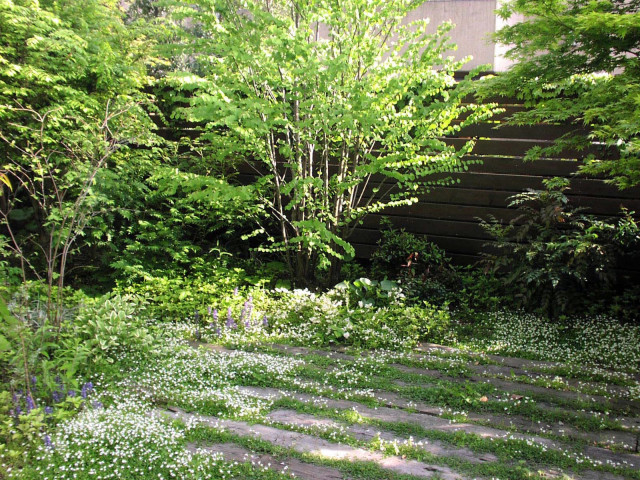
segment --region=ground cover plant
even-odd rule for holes
[[[96,374],[90,386],[76,396],[92,401],[81,407],[81,415],[62,421],[57,429],[38,431],[40,446],[17,476],[60,474],[62,468],[73,467],[77,473],[109,478],[114,469],[101,470],[109,456],[118,455],[122,472],[150,471],[166,475],[219,478],[223,470],[231,478],[250,471],[258,478],[272,478],[246,465],[227,466],[218,456],[185,453],[188,441],[236,442],[256,448],[249,440],[225,428],[224,419],[262,423],[271,427],[311,435],[370,451],[381,451],[456,469],[465,475],[505,475],[499,478],[524,478],[535,470],[553,466],[579,472],[585,468],[610,470],[636,478],[624,451],[633,452],[636,444],[625,444],[626,425],[637,411],[637,366],[617,372],[625,387],[606,396],[612,404],[591,403],[577,392],[589,392],[588,385],[577,389],[574,398],[555,398],[556,392],[564,392],[572,377],[570,361],[545,394],[513,395],[490,384],[494,376],[485,373],[485,382],[458,382],[479,366],[500,365],[493,357],[435,350],[418,354],[398,350],[351,356],[325,350],[301,350],[267,347],[283,341],[306,344],[306,340],[285,334],[282,326],[272,329],[267,322],[242,329],[230,322],[220,337],[215,331],[198,340],[198,330],[206,327],[206,320],[177,324],[157,336],[153,352],[120,351],[117,361],[118,374]],[[474,433],[447,433],[431,423],[433,418],[442,418],[450,428],[457,423],[482,427],[501,425],[501,414],[511,422],[521,417],[535,420],[511,424],[500,439],[483,440]],[[204,428],[196,415],[182,428],[158,417],[150,423],[146,412],[173,406],[221,419],[219,426]],[[450,449],[470,448],[478,457],[490,452],[499,459],[483,466],[423,452],[425,444],[442,442]],[[610,450],[596,448],[594,456],[581,454],[584,444],[595,440],[598,445],[615,445],[621,461],[604,461],[596,455],[610,455]],[[578,342],[562,350],[579,366],[584,362]],[[553,358],[554,350],[541,345],[528,356],[535,358]],[[291,458],[301,453],[280,450],[267,443],[257,448]],[[605,361],[594,363],[593,372],[601,369],[613,376],[617,365]],[[550,366],[532,361],[527,373],[544,373]],[[303,412],[310,417],[293,417],[292,423],[273,412]],[[509,380],[516,392],[529,387],[516,376]],[[366,442],[356,426],[369,425],[374,429]],[[543,423],[530,438],[518,436],[522,430],[530,432],[535,421]],[[560,341],[562,334],[545,332],[550,341]],[[398,409],[385,410],[391,394]],[[403,426],[410,420],[428,423],[424,426]],[[421,415],[431,404],[438,414]],[[515,474],[510,462],[523,460]],[[402,365],[412,365],[414,375],[402,370]],[[379,431],[394,432],[394,437],[375,435]],[[29,422],[28,415],[17,415],[19,422]],[[219,346],[212,349],[201,341],[208,340]],[[328,429],[325,417],[337,423]],[[625,348],[619,339],[612,347]],[[562,410],[558,415],[548,404]],[[514,336],[523,340],[527,333]],[[220,348],[226,342],[232,349]],[[624,397],[625,404],[614,403]],[[54,404],[53,412],[63,407]],[[561,446],[552,444],[563,439]]]
[[[0,479],[392,479],[640,479],[640,339],[634,287],[613,268],[620,250],[636,248],[639,232],[632,212],[610,222],[569,206],[563,180],[550,179],[543,189],[514,196],[523,216],[511,225],[487,225],[513,254],[496,258],[491,266],[454,266],[446,251],[387,222],[370,263],[350,261],[349,231],[365,213],[414,200],[415,193],[431,187],[426,174],[455,172],[470,144],[456,152],[439,137],[490,113],[493,107],[464,104],[469,79],[454,87],[452,71],[462,65],[444,56],[446,26],[426,36],[423,23],[402,27],[402,15],[419,4],[410,1],[282,2],[179,1],[130,3],[0,0],[0,154],[4,155],[0,173]],[[619,135],[625,156],[603,169],[614,172],[629,162],[635,141],[626,130]],[[575,3],[580,15],[608,8],[616,2]],[[237,165],[266,160],[266,168],[250,174]],[[320,23],[327,27],[328,38],[320,38]],[[632,171],[619,184],[634,182]],[[548,2],[555,12],[564,2]]]

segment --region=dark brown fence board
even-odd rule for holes
[[[475,155],[508,156],[522,157],[532,148],[537,147],[544,148],[552,146],[554,142],[549,140],[500,138],[499,135],[495,135],[489,139],[478,139],[471,153]],[[551,158],[581,159],[586,158],[589,154],[593,154],[598,158],[608,158],[610,155],[609,151],[596,145],[592,146],[583,150],[577,151],[568,150],[555,154]],[[456,149],[461,148],[469,141],[469,138],[457,137],[448,137],[443,139],[447,145],[454,145]]]
[[[442,220],[430,218],[424,218],[413,216],[393,216],[387,215],[371,214],[364,218],[361,227],[367,229],[380,229],[379,222],[383,216],[390,220],[394,227],[405,229],[407,232],[428,235],[438,235],[462,237],[490,240],[490,236],[482,229],[477,221],[460,221]]]
[[[523,175],[541,176],[545,177],[564,176],[569,176],[574,175],[581,162],[570,160],[563,160],[543,159],[535,161],[524,161],[523,158],[513,157],[503,157],[487,156],[483,157],[475,156],[467,156],[468,160],[481,160],[483,163],[469,165],[468,170],[472,172]]]
[[[543,140],[554,140],[568,133],[577,131],[584,132],[585,130],[575,126],[569,125],[547,125],[543,124],[532,126],[526,126],[506,125],[499,123],[480,123],[463,127],[455,136],[466,137],[486,137],[491,138],[496,137],[510,139],[528,139],[533,138]]]
[[[484,207],[465,205],[453,205],[423,201],[408,206],[400,207],[391,207],[384,210],[383,215],[388,216],[404,216],[442,220],[461,221],[466,222],[473,221],[477,218],[486,218],[492,216],[508,221],[517,217],[518,213],[515,209]]]

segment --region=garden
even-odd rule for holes
[[[464,74],[466,61],[451,57],[450,25],[402,21],[420,2],[405,0],[163,0],[103,1],[0,0],[0,479],[444,479],[640,479],[640,227],[631,205],[640,195],[640,2],[627,0],[507,0],[496,13],[501,19],[524,18],[497,31],[493,40],[508,46],[514,66],[499,75],[480,67]],[[486,214],[474,221],[487,240],[481,255],[465,264],[427,236],[415,234],[389,212],[415,206],[469,168],[478,138],[446,139],[482,122],[512,128],[570,125],[552,144],[526,152],[525,167],[568,150],[576,152],[577,175],[549,178],[508,198],[509,220]],[[576,202],[571,189],[585,177],[616,187],[623,199],[614,216],[603,216]],[[370,218],[379,218],[375,248],[363,255],[353,235]],[[516,98],[526,107],[507,115],[499,98]]]

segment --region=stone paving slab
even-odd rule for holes
[[[580,430],[568,424],[541,422],[536,422],[529,418],[519,415],[498,414],[487,412],[482,413],[466,412],[467,420],[478,423],[489,423],[499,428],[510,430],[517,429],[521,431],[542,434],[551,434],[562,437],[585,440],[591,443],[600,444],[615,445],[633,452],[637,451],[638,433],[629,431],[615,430],[601,430],[596,432]],[[376,399],[382,401],[386,406],[414,410],[418,413],[438,416],[442,413],[443,409],[426,405],[420,402],[408,400],[397,394],[389,392],[376,392]],[[554,408],[552,405],[547,408]]]
[[[630,400],[616,396],[628,394],[628,389],[623,387],[609,386],[612,398],[572,391],[565,391],[533,385],[521,382],[501,379],[482,374],[486,371],[490,374],[503,374],[510,375],[510,367],[517,369],[517,375],[526,375],[531,377],[531,373],[522,369],[524,365],[560,366],[563,364],[552,362],[536,362],[508,357],[494,357],[507,360],[506,367],[468,364],[466,365],[477,374],[469,377],[455,377],[434,369],[411,367],[395,363],[388,365],[402,372],[415,374],[437,379],[461,383],[470,380],[474,382],[488,383],[498,388],[514,392],[527,392],[539,395],[551,396],[570,401],[583,401],[609,405],[613,408],[621,410],[628,410],[635,415],[640,415],[640,402]],[[268,346],[293,355],[306,355],[311,354],[348,361],[353,361],[357,359],[355,356],[332,350],[324,351],[303,347],[275,344],[269,344]],[[458,350],[447,347],[438,346],[437,350],[457,352]],[[569,384],[579,385],[579,381],[570,378]],[[432,345],[429,349],[436,349]],[[582,382],[583,386],[588,383]],[[634,423],[640,425],[639,421]],[[511,366],[517,364],[521,366]]]
[[[533,360],[514,357],[491,354],[480,353],[467,351],[455,348],[432,343],[423,343],[414,349],[419,352],[429,353],[432,352],[445,352],[455,354],[465,354],[471,356],[476,356],[480,358],[486,358],[496,363],[506,367],[510,367],[518,369],[530,369],[537,370],[543,368],[549,368],[562,367],[567,365],[561,362],[557,362],[540,360]],[[636,373],[631,376],[640,382],[640,373]],[[612,371],[604,368],[603,367],[602,370]]]
[[[542,378],[549,379],[550,375],[546,373],[533,371],[522,368],[498,365],[475,365],[471,364],[467,366],[476,373],[485,376],[511,377],[513,375],[520,376],[524,376],[534,380]],[[609,385],[604,382],[597,382],[581,380],[558,375],[567,385],[579,390],[584,388],[605,390],[607,394],[620,397],[628,397],[630,393],[628,387],[624,387],[617,385]],[[513,382],[522,383],[519,379],[514,379]]]
[[[226,461],[235,461],[240,463],[249,462],[257,466],[264,466],[274,471],[286,474],[291,474],[293,477],[305,480],[342,480],[346,478],[339,470],[332,468],[305,462],[295,458],[290,458],[280,459],[268,454],[260,453],[255,453],[239,445],[231,443],[226,443],[201,446],[194,444],[190,444],[186,447],[193,453],[202,452],[207,452],[212,454],[221,453]]]
[[[566,444],[545,437],[511,432],[495,428],[466,423],[456,423],[449,420],[434,416],[407,412],[403,410],[385,407],[370,408],[353,401],[332,399],[294,392],[285,392],[277,389],[252,387],[243,387],[241,390],[255,397],[272,399],[289,398],[303,402],[334,409],[353,410],[364,417],[385,422],[398,422],[419,425],[428,430],[433,430],[445,432],[463,432],[477,435],[483,438],[508,439],[521,440],[535,443],[550,449],[564,451],[568,448]],[[607,464],[616,465],[624,462],[630,468],[640,470],[640,455],[621,453],[615,453],[607,449],[588,445],[583,448],[583,454],[592,459]]]
[[[539,423],[519,415],[502,415],[494,413],[480,413],[469,412],[466,417],[473,422],[491,423],[502,429],[512,429],[541,434],[552,434],[557,436],[583,440],[596,444],[614,445],[630,451],[636,451],[638,442],[638,431],[640,431],[640,417],[620,417],[613,415],[606,415],[612,419],[618,421],[625,430],[603,430],[596,432],[582,431],[570,425],[561,423]],[[494,378],[481,376],[463,377],[451,377],[437,370],[405,366],[400,364],[390,364],[395,368],[404,372],[460,383],[469,381],[490,383],[509,394],[516,392],[522,393],[526,392],[542,395],[550,395],[570,400],[582,400],[602,404],[612,401],[604,397],[581,394],[576,392],[562,391]],[[376,397],[388,406],[395,407],[417,409],[422,413],[440,416],[443,409],[404,399],[399,395],[388,392],[378,392]],[[353,361],[356,357],[338,352],[313,350],[305,347],[271,344],[270,346],[294,355],[312,353],[327,357]],[[547,404],[547,407],[565,411],[569,414],[581,415],[579,412]],[[392,383],[405,387],[420,386],[413,383],[397,380]],[[626,406],[626,401],[622,400]]]
[[[169,411],[161,411],[160,414],[174,419],[180,419],[184,421],[195,421],[201,424],[221,427],[234,434],[245,437],[255,437],[281,447],[291,449],[297,452],[334,460],[345,460],[353,462],[372,462],[383,468],[399,474],[413,475],[422,478],[429,478],[436,477],[442,480],[461,480],[462,476],[448,468],[393,456],[385,456],[380,453],[330,442],[310,435],[278,429],[273,427],[259,424],[251,425],[245,422],[219,419],[215,417],[189,414],[179,409],[173,409]]]
[[[370,442],[377,437],[389,442],[406,440],[391,433],[365,425],[346,425],[330,419],[286,409],[274,411],[268,414],[266,418],[279,423],[293,425],[301,425],[309,427],[324,427],[343,428],[345,432],[359,440]],[[456,457],[474,464],[479,464],[498,461],[497,457],[490,453],[478,454],[467,448],[453,448],[435,440],[419,438],[413,441],[417,447],[436,456]]]
[[[621,398],[615,397],[610,398],[599,395],[593,395],[571,391],[564,391],[533,385],[491,377],[479,375],[472,375],[468,377],[453,377],[445,374],[437,370],[404,366],[400,364],[392,364],[391,366],[402,372],[414,374],[423,376],[427,378],[433,378],[458,383],[464,383],[469,381],[479,383],[487,383],[501,390],[511,393],[520,393],[531,394],[548,397],[553,397],[570,401],[578,401],[596,403],[602,405],[608,405],[616,409],[624,411],[629,411],[636,415],[640,414],[640,402],[633,401]],[[396,381],[396,383],[403,385],[412,385],[409,383]]]
[[[477,453],[465,448],[453,449],[433,440],[422,439],[415,441],[413,445],[434,455],[443,457],[452,456],[465,460],[473,464],[479,464],[498,461],[497,457],[489,452]],[[290,410],[277,410],[269,414],[267,418],[280,423],[310,426],[328,426],[337,427],[343,425],[330,419],[319,417]],[[563,480],[624,480],[623,477],[606,472],[582,471],[578,474],[549,469],[537,471],[545,478]],[[363,425],[353,425],[346,428],[347,432],[359,440],[370,441],[377,437],[390,442],[399,439],[391,433],[377,430]]]

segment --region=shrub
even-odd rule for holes
[[[491,270],[501,275],[505,288],[515,292],[516,304],[532,310],[544,311],[551,319],[567,312],[569,306],[584,302],[583,295],[596,289],[606,288],[616,282],[615,266],[617,256],[640,243],[640,230],[628,211],[617,223],[602,221],[570,205],[565,192],[569,187],[569,180],[562,178],[544,180],[545,190],[531,190],[510,197],[510,207],[515,207],[522,213],[507,225],[502,225],[494,219],[481,222],[482,227],[495,238],[492,245],[499,253],[487,256],[486,260]]]
[[[404,293],[409,299],[417,299],[419,303],[423,300],[433,303],[440,303],[451,302],[454,298],[451,292],[459,283],[459,279],[446,254],[442,249],[428,240],[402,230],[396,230],[388,219],[383,219],[381,223],[383,229],[381,238],[378,242],[378,247],[372,255],[372,271],[374,275],[380,277],[397,279],[401,285]]]
[[[61,337],[60,351],[57,358],[69,376],[73,376],[82,365],[86,370],[115,363],[124,352],[149,350],[153,342],[153,337],[147,328],[143,314],[145,303],[141,297],[129,295],[108,294],[88,305],[82,306],[72,322],[63,326],[65,330]]]
[[[356,305],[349,297],[349,289],[337,289],[318,296],[306,290],[298,290],[284,293],[272,314],[274,331],[279,331],[282,337],[293,342],[321,346],[340,344],[366,349],[375,348],[406,349],[415,346],[419,341],[427,339],[436,340],[442,337],[448,329],[450,318],[447,309],[440,309],[426,303],[420,306],[408,306],[398,292],[390,292],[389,299],[383,302],[365,304],[360,301]]]

